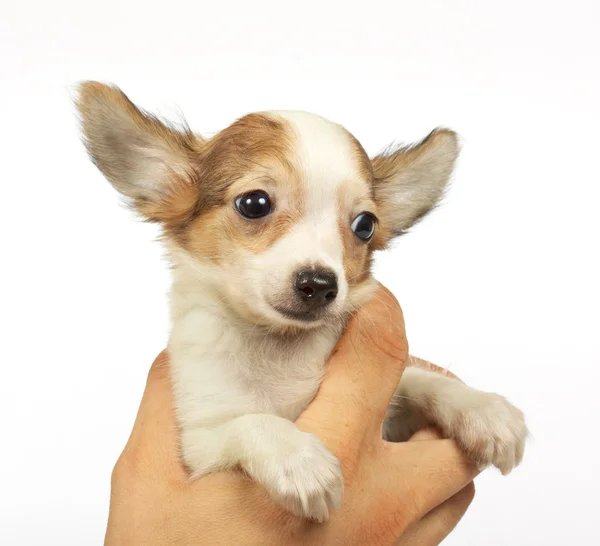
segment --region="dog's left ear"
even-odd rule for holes
[[[373,158],[372,163],[374,178],[374,195],[379,217],[379,224],[374,241],[375,248],[384,248],[392,238],[403,233],[433,209],[441,199],[451,176],[459,151],[458,137],[455,132],[445,129],[436,129],[418,144],[393,150],[389,150]]]

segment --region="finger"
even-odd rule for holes
[[[368,428],[377,433],[391,399],[398,386],[408,355],[408,349],[402,312],[398,303],[390,292],[379,284],[374,297],[353,316],[328,362],[327,371],[315,399],[303,413],[297,421],[299,427],[326,437],[342,433],[348,437],[364,434]]]
[[[166,473],[173,477],[184,479],[185,473],[180,461],[178,450],[179,440],[178,430],[173,407],[172,393],[170,381],[169,362],[167,352],[163,351],[155,360],[149,371],[145,389],[131,434],[122,455],[128,458],[128,462],[151,472],[160,469],[160,473]]]
[[[405,492],[410,490],[410,508],[416,517],[428,512],[457,493],[470,483],[480,472],[476,464],[461,451],[452,439],[425,439],[424,435],[435,434],[429,431],[416,434],[411,441],[395,444],[385,442],[381,461],[388,472],[382,473],[382,486],[392,494],[396,490],[399,504],[407,501]]]
[[[461,490],[449,499],[434,509],[410,527],[396,544],[396,546],[437,546],[451,533],[462,518],[473,500],[475,493],[475,488],[472,481]]]

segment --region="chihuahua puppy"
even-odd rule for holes
[[[294,514],[323,522],[342,501],[343,480],[339,462],[316,436],[298,430],[293,422],[316,394],[328,359],[350,314],[370,298],[375,284],[370,270],[373,255],[427,214],[439,201],[450,178],[459,151],[456,133],[440,128],[415,145],[392,149],[370,159],[358,140],[343,127],[316,115],[293,110],[247,114],[209,140],[164,122],[135,106],[120,89],[94,82],[81,84],[77,100],[84,140],[94,164],[145,220],[160,224],[173,270],[171,301],[172,327],[168,348],[183,459],[192,477],[237,467],[264,486],[274,500]],[[521,461],[527,432],[522,413],[499,395],[478,391],[450,377],[411,366],[404,373],[385,420],[384,435],[390,441],[403,441],[424,424],[438,427],[481,466],[494,465],[506,474]]]

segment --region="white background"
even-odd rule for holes
[[[334,2],[229,2],[3,1],[0,12],[0,195],[2,372],[0,382],[0,544],[82,546],[102,543],[108,503],[110,470],[130,431],[149,364],[166,343],[168,274],[152,227],[134,222],[88,159],[79,141],[69,94],[77,80],[96,79],[118,83],[137,103],[166,115],[182,110],[195,130],[211,134],[250,110],[293,108],[315,111],[347,126],[372,154],[393,140],[418,140],[438,124],[452,127],[462,135],[463,149],[454,184],[445,205],[377,261],[377,276],[395,292],[404,308],[413,353],[450,368],[474,386],[503,393],[525,410],[533,435],[524,464],[506,479],[489,470],[477,480],[477,500],[446,545],[588,545],[600,543],[597,518],[600,342],[599,187],[600,8],[597,0],[488,2],[459,0],[342,3]]]

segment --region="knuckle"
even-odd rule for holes
[[[366,316],[360,320],[360,325],[359,332],[363,334],[365,345],[383,354],[393,360],[405,363],[408,359],[408,343],[405,331],[403,316],[400,308],[395,299],[393,305],[381,300],[375,302],[373,309],[365,311]]]
[[[339,438],[331,448],[332,453],[336,456],[339,463],[346,487],[352,487],[352,486],[356,479],[360,465],[361,457],[361,446],[354,440],[346,438]]]
[[[473,501],[475,497],[475,493],[476,493],[474,482],[470,482],[462,491],[462,495],[466,507],[470,506],[470,505]]]
[[[366,334],[368,345],[389,358],[400,363],[404,364],[408,357],[408,343],[405,335],[402,329],[391,323],[389,329],[369,328]]]
[[[387,303],[392,306],[397,307],[395,308],[400,309],[399,303],[391,291],[387,287],[380,283],[378,283],[377,292],[377,296],[383,299]]]
[[[110,482],[111,492],[116,493],[122,492],[122,491],[127,489],[130,482],[131,481],[129,473],[120,460],[119,459],[113,468],[111,473]]]
[[[131,466],[127,457],[121,455],[117,460],[113,468],[111,475],[111,486],[114,488],[119,486],[126,481],[133,475]]]
[[[147,379],[148,382],[152,382],[153,380],[162,381],[168,378],[169,370],[169,359],[168,355],[167,350],[163,350],[156,358],[152,364],[148,372]]]
[[[137,499],[143,498],[147,499],[156,494],[156,492],[162,490],[163,480],[156,480],[156,475],[143,455],[136,449],[126,449],[119,457],[116,462],[111,473],[111,491],[116,494],[121,496],[126,495],[129,500],[133,502]]]
[[[441,532],[445,534],[453,529],[462,518],[471,504],[475,494],[475,488],[472,482],[466,486],[450,500],[446,504],[446,508],[440,511],[439,516],[437,519],[437,525]]]
[[[116,462],[111,475],[111,483],[120,482],[134,479],[142,473],[143,462],[139,452],[137,449],[125,449],[119,457]]]

